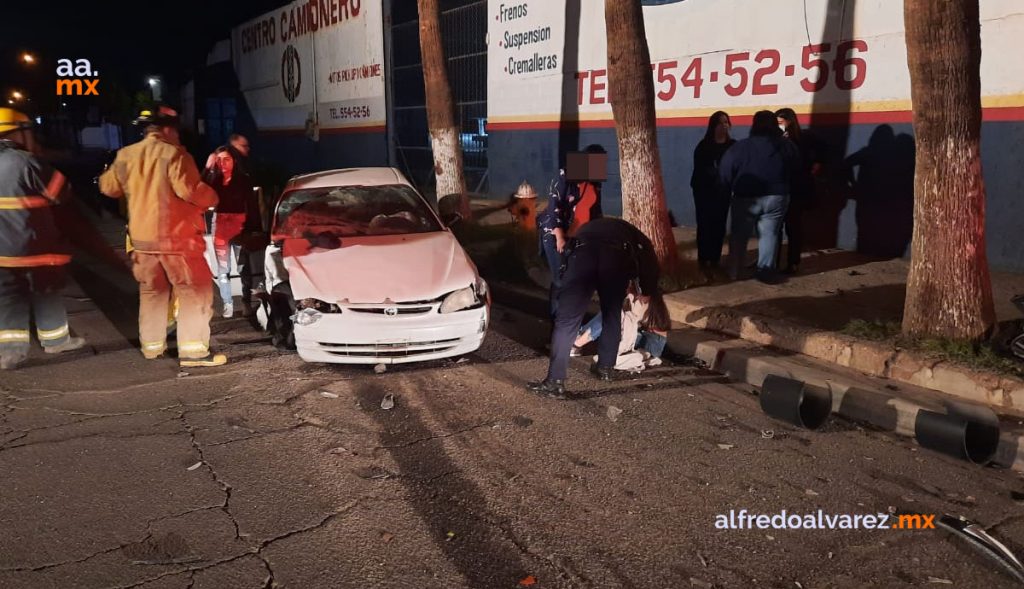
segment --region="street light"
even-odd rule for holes
[[[31,64],[35,63],[36,59],[35,58],[32,54],[26,52],[22,54],[21,58],[23,62],[27,64]]]
[[[154,101],[161,101],[161,82],[159,78],[154,76],[147,79],[147,82],[151,89],[151,94]]]
[[[12,99],[17,100],[21,100],[24,96],[20,91],[14,90],[11,94]]]

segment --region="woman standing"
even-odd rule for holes
[[[581,226],[592,220],[602,218],[601,203],[601,184],[597,182],[568,180],[565,169],[560,169],[558,177],[552,180],[549,191],[547,208],[536,216],[539,235],[541,252],[546,261],[551,273],[550,306],[551,316],[554,317],[557,307],[558,292],[561,286],[561,269],[563,254],[570,239]],[[597,154],[606,153],[600,145],[591,145],[586,148],[586,153]]]
[[[776,111],[777,122],[784,137],[791,141],[797,148],[801,156],[801,167],[793,177],[790,202],[785,219],[785,232],[788,243],[787,256],[787,263],[783,271],[788,274],[795,274],[799,271],[803,242],[803,218],[805,211],[812,206],[814,199],[814,177],[820,169],[821,165],[809,136],[802,131],[795,111],[789,107]],[[778,250],[781,254],[781,242]]]
[[[226,318],[232,317],[234,312],[230,278],[231,258],[233,253],[237,265],[242,250],[237,243],[244,231],[260,230],[259,211],[251,180],[247,174],[236,172],[235,166],[236,162],[229,148],[223,145],[214,152],[215,165],[207,170],[205,179],[217,193],[219,200],[215,210],[214,225],[214,247],[217,264],[217,282],[222,302],[222,315]]]
[[[720,190],[718,178],[718,168],[723,155],[735,142],[730,136],[731,120],[728,114],[719,110],[710,117],[705,135],[695,148],[693,156],[693,171],[690,184],[693,192],[696,213],[698,258],[701,269],[708,275],[719,265],[729,209],[729,197]]]

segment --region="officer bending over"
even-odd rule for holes
[[[591,366],[591,371],[601,380],[611,380],[621,335],[621,309],[629,281],[636,280],[641,294],[653,294],[658,287],[659,269],[651,242],[638,228],[623,220],[611,218],[594,219],[582,227],[570,246],[563,269],[562,283],[555,315],[548,374],[543,381],[528,384],[528,389],[535,393],[553,398],[566,399],[565,382],[571,349],[595,289],[599,295],[602,314],[602,332],[598,343],[599,351],[597,364]]]

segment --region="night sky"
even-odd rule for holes
[[[46,88],[52,93],[57,58],[87,58],[100,73],[101,87],[113,80],[132,90],[143,90],[148,75],[160,75],[172,86],[188,78],[188,69],[205,62],[205,57],[215,42],[229,37],[231,28],[248,19],[286,4],[287,0],[163,0],[136,2],[117,0],[11,0],[4,3],[3,33],[0,37],[0,89],[6,96],[12,88]],[[17,58],[23,51],[30,51],[41,61],[27,69]]]

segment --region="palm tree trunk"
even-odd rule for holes
[[[678,268],[678,256],[668,214],[657,137],[653,81],[641,3],[637,0],[607,0],[605,4],[606,31],[608,51],[609,96],[612,106],[618,141],[624,217],[647,235],[653,243],[663,274],[674,275]]]
[[[915,178],[914,232],[903,322],[903,333],[915,336],[928,336],[977,341],[986,336],[994,325],[995,318],[985,240],[985,194],[980,155],[981,114],[980,83],[981,44],[980,39],[979,0],[906,0],[904,6],[906,39],[917,152]]]
[[[419,34],[426,99],[427,117],[433,155],[438,200],[446,196],[456,194],[460,196],[458,210],[464,219],[470,220],[470,209],[463,169],[463,160],[459,137],[459,128],[456,121],[453,97],[447,74],[440,29],[440,13],[438,0],[418,0]]]

